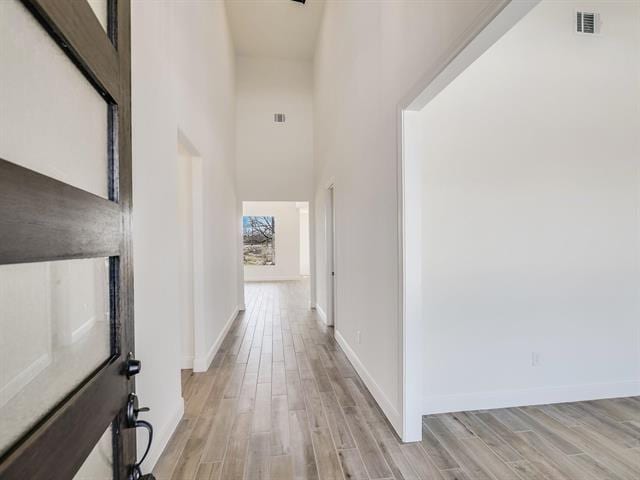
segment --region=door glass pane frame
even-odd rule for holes
[[[109,119],[113,106],[86,78],[27,8],[17,0],[0,1],[0,61],[3,73],[0,89],[0,156],[12,162],[88,191],[104,198],[109,198],[109,177],[111,158]],[[29,45],[29,54],[25,55],[24,45]]]
[[[109,258],[93,258],[46,262],[40,262],[0,265],[0,360],[2,381],[0,387],[0,455],[36,425],[63,399],[80,386],[98,370],[115,359]]]
[[[104,99],[108,106],[108,199],[119,203],[119,177],[118,106],[122,94],[119,83],[118,40],[118,20],[119,12],[126,9],[129,16],[129,0],[107,0],[107,26],[106,31],[96,16],[93,9],[86,0],[73,0],[74,7],[57,8],[50,6],[59,0],[17,0],[21,1],[90,83]],[[71,29],[63,32],[58,23],[64,24],[70,10],[79,10],[79,14],[72,16],[71,20],[77,21],[80,16],[82,31]],[[82,41],[91,36],[96,45]],[[126,56],[130,58],[130,51],[125,51]]]

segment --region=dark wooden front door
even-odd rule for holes
[[[126,480],[136,459],[135,430],[126,425],[126,403],[134,390],[133,331],[133,280],[131,246],[132,181],[130,93],[130,0],[12,0],[2,0],[0,7],[0,329],[0,394],[0,479],[5,480],[73,480],[100,440],[106,443],[110,478]]]

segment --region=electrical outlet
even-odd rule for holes
[[[361,332],[359,329],[356,334],[356,340],[359,345],[361,342]]]
[[[531,355],[531,365],[532,367],[536,367],[539,365],[540,359],[540,354],[537,352],[532,352]]]

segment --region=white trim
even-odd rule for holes
[[[325,191],[325,213],[324,217],[325,224],[324,235],[326,256],[325,261],[326,293],[326,299],[325,323],[336,327],[337,307],[338,258],[337,251],[336,216],[336,199],[335,180],[331,179],[329,185]]]
[[[423,78],[418,87],[414,89],[412,97],[404,97],[410,100],[405,105],[407,109],[419,111],[485,52],[535,7],[542,0],[527,0],[509,1],[501,0],[500,5],[490,4],[482,11],[470,29],[462,35],[457,47],[448,52],[438,64],[435,73]]]
[[[193,356],[186,355],[182,357],[181,364],[181,369],[193,369],[194,360]]]
[[[191,320],[191,348],[186,350],[181,343],[181,368],[193,368],[194,361],[205,349],[203,332],[205,331],[205,290],[204,285],[205,281],[204,254],[205,250],[204,243],[204,189],[203,185],[204,171],[203,160],[198,150],[179,126],[177,132],[177,159],[178,163],[182,162],[181,154],[182,150],[187,158],[191,189],[191,244],[192,256],[190,269],[192,285],[191,298],[186,300],[193,308],[193,316]],[[181,336],[185,336],[184,327],[181,319]]]
[[[421,441],[422,435],[422,408],[421,401],[424,394],[422,372],[416,366],[424,363],[422,344],[425,335],[422,308],[422,221],[422,212],[421,164],[412,143],[407,144],[404,138],[414,139],[415,117],[416,113],[409,111],[400,111],[399,129],[401,168],[399,175],[399,188],[402,193],[399,203],[400,210],[401,268],[399,281],[401,303],[400,318],[405,320],[400,326],[400,337],[401,341],[399,362],[401,370],[398,381],[403,383],[398,387],[404,400],[402,407],[403,417],[402,430],[399,434],[405,442]]]
[[[310,200],[308,203],[309,205],[309,239],[310,283],[310,300],[311,308],[313,308],[317,302],[317,290],[316,267],[316,241],[315,234],[316,236],[315,215],[315,202]]]
[[[295,276],[278,276],[268,275],[263,277],[257,278],[246,278],[244,283],[266,282],[289,281],[298,281],[303,279],[304,277],[299,275]]]
[[[238,250],[237,253],[237,292],[238,302],[241,306],[239,310],[243,311],[246,309],[245,296],[245,284],[244,261],[243,224],[243,218],[244,212],[243,201],[237,200],[236,208],[238,217],[237,230],[237,237],[236,242]]]
[[[529,405],[539,405],[593,400],[600,399],[640,396],[640,381],[561,386],[530,389],[510,390],[466,394],[433,396],[423,398],[423,414],[429,414],[514,407]]]
[[[204,350],[200,338],[204,338],[201,332],[205,331],[205,280],[204,211],[204,172],[202,157],[193,155],[190,157],[192,197],[191,201],[192,213],[192,262],[191,268],[193,277],[192,282],[193,319],[192,330],[192,348],[190,352],[183,352],[185,357],[191,356],[190,368],[194,368],[195,357]]]
[[[148,471],[152,471],[171,438],[173,434],[180,422],[184,414],[185,406],[183,398],[179,396],[178,405],[172,416],[170,417],[168,422],[159,429],[156,430],[150,451],[142,466],[143,470]]]
[[[375,381],[373,376],[368,371],[357,355],[338,331],[335,331],[335,338],[337,342],[343,350],[347,357],[385,415],[392,425],[397,431],[401,431],[402,419],[400,412],[394,407],[392,402],[388,399],[382,390]]]
[[[46,368],[51,364],[52,358],[49,353],[45,353],[33,361],[30,365],[23,369],[3,386],[0,390],[0,408],[16,395],[42,372]]]
[[[193,361],[193,372],[203,372],[207,371],[214,357],[237,316],[240,310],[239,306],[236,306],[233,312],[227,321],[221,332],[216,340],[209,350],[205,357],[196,357]]]
[[[409,262],[415,262],[415,243],[404,238],[408,232],[408,215],[417,210],[407,206],[407,201],[416,196],[413,191],[405,191],[408,166],[411,171],[413,166],[405,164],[403,138],[403,116],[405,111],[421,109],[541,1],[531,0],[512,1],[502,0],[486,7],[445,54],[428,69],[417,83],[398,104],[397,115],[397,149],[398,226],[399,304],[399,327],[398,390],[401,398],[400,407],[402,420],[396,430],[404,441],[415,441],[421,438],[421,416],[424,412],[422,394],[422,373],[415,363],[420,359],[421,347],[417,337],[421,334],[423,315],[419,307],[422,298],[413,298],[422,274],[409,267]]]
[[[318,315],[322,321],[326,324],[327,324],[327,316],[325,312],[322,307],[318,304],[316,304],[315,306],[316,312],[317,310]]]

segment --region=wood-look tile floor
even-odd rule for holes
[[[324,327],[308,309],[308,282],[252,283],[246,286],[247,310],[238,317],[207,373],[183,372],[183,394],[186,404],[185,415],[154,470],[157,480],[361,479],[484,480],[640,480],[640,397],[556,405],[469,412],[423,417],[423,442],[402,444],[393,432],[375,402],[333,338],[332,329]]]

